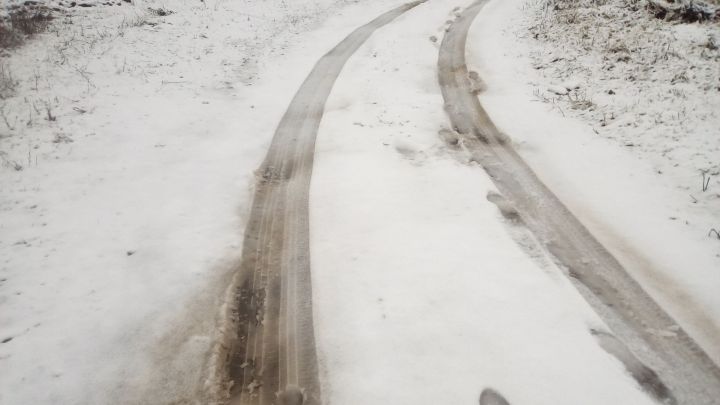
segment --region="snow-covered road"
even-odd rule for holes
[[[537,277],[563,274],[543,252],[547,234],[531,235],[517,219],[528,206],[511,199],[535,200],[534,207],[550,204],[552,195],[535,195],[533,187],[519,188],[505,199],[490,185],[481,186],[472,175],[490,179],[477,172],[465,172],[466,167],[444,166],[455,157],[470,164],[488,163],[468,139],[444,126],[438,88],[432,83],[437,51],[432,45],[440,37],[451,38],[445,58],[454,58],[441,80],[452,74],[467,80],[464,61],[466,31],[472,18],[464,18],[465,31],[442,23],[456,18],[457,9],[434,10],[431,2],[412,11],[382,33],[393,32],[393,40],[370,41],[365,61],[350,63],[333,92],[323,124],[327,138],[320,136],[311,207],[314,220],[313,273],[317,302],[319,345],[332,348],[325,374],[331,383],[331,403],[360,403],[364,401],[402,403],[470,402],[486,385],[497,388],[520,403],[642,403],[655,399],[674,404],[674,394],[614,336],[607,325],[586,313],[568,317],[561,334],[572,339],[559,339],[556,315],[575,305],[590,313],[590,306],[565,284],[540,288],[541,294],[558,294],[562,308],[527,306],[534,296],[517,279],[488,286],[497,274],[511,271],[527,282],[533,278],[522,272],[523,262],[502,257],[514,254],[531,256]],[[680,397],[681,403],[714,403],[715,367],[702,353],[696,361],[706,367],[688,382],[681,375],[678,389],[696,392]],[[446,107],[453,117],[469,117],[469,123],[489,124],[489,118],[477,118],[474,104],[452,99]],[[484,211],[505,221],[506,238],[488,234],[489,221],[472,218]],[[529,315],[546,320],[529,334],[522,322],[503,322]],[[550,229],[568,239],[568,227],[561,223],[572,218],[566,210]],[[504,179],[518,175],[530,186],[534,177],[526,166],[520,174],[512,164]],[[514,358],[524,348],[538,356],[545,352],[555,362]],[[453,129],[470,134],[497,136],[481,126],[480,132],[467,127],[467,122],[454,123]],[[631,374],[649,395],[629,394]],[[388,386],[422,386],[423,390],[388,393]],[[553,374],[566,377],[545,385],[538,380]],[[497,293],[507,300],[508,307],[497,308]],[[509,340],[517,343],[514,349],[496,350]],[[596,241],[583,253],[592,256],[599,247]],[[369,352],[350,353],[349,347],[371,348]],[[600,263],[584,264],[590,272],[602,268]],[[527,336],[544,343],[543,348],[533,347]],[[357,326],[337,331],[333,326],[345,323]],[[578,333],[590,338],[581,350]],[[463,86],[455,93],[470,96],[470,88]],[[602,366],[598,358],[608,359],[613,366]],[[540,384],[545,392],[541,399],[535,391]],[[494,178],[502,166],[488,170]],[[351,383],[362,379],[366,382],[361,388]],[[565,384],[569,375],[576,378],[570,386]],[[544,369],[528,372],[535,365]],[[501,322],[502,328],[488,327]],[[656,315],[653,311],[637,317]],[[562,345],[557,350],[549,342]]]
[[[639,285],[605,247],[601,245],[544,184],[516,152],[508,136],[500,132],[482,107],[475,94],[473,80],[483,80],[476,75],[471,76],[465,63],[465,45],[470,25],[487,1],[480,0],[467,9],[446,35],[440,51],[439,76],[447,111],[463,145],[482,166],[505,196],[495,199],[513,210],[519,221],[533,232],[577,285],[579,290],[613,331],[641,359],[625,358],[613,350],[609,352],[623,361],[641,386],[659,401],[666,403],[714,403],[720,396],[720,370],[703,350]],[[662,336],[653,331],[673,330],[672,336]],[[647,369],[643,372],[634,372],[635,369]]]
[[[567,188],[553,195],[558,179],[543,161],[553,154],[540,148],[529,160],[514,140],[528,133],[513,120],[540,132],[549,130],[543,114],[523,115],[512,105],[525,106],[515,93],[500,104],[492,97],[508,77],[484,73],[523,62],[505,59],[498,47],[513,47],[513,39],[498,39],[506,14],[520,13],[523,0],[430,0],[425,2],[302,0],[177,1],[166,15],[161,1],[135,0],[133,8],[80,10],[60,29],[14,53],[2,67],[20,77],[17,93],[1,104],[7,135],[0,133],[0,189],[0,403],[6,404],[285,404],[473,404],[498,392],[512,405],[719,404],[720,373],[703,349],[720,347],[710,332],[720,317],[706,289],[676,288],[680,296],[693,298],[682,312],[642,276],[638,280],[614,245],[603,247],[584,215],[570,214],[593,204],[574,197],[566,210]],[[465,53],[471,64],[483,59],[480,76],[465,67]],[[692,276],[700,280],[708,273],[695,269]],[[491,123],[498,116],[506,135]]]
[[[377,30],[421,2],[406,3],[382,15],[356,30],[320,59],[296,94],[277,128],[267,155],[259,170],[251,212],[246,229],[241,264],[234,281],[236,305],[230,318],[232,335],[228,337],[228,370],[229,399],[231,404],[273,404],[283,397],[289,402],[298,396],[304,397],[303,404],[318,405],[322,403],[318,376],[312,307],[312,290],[309,239],[309,195],[316,138],[327,98],[337,77],[348,58]]]

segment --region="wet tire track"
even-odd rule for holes
[[[315,405],[322,404],[313,326],[309,241],[309,190],[316,136],[330,90],[348,58],[379,28],[425,0],[405,4],[385,13],[354,31],[319,60],[294,97],[278,126],[265,159],[258,171],[255,193],[246,230],[236,292],[233,319],[234,335],[230,338],[226,362],[230,404],[301,404]]]
[[[481,164],[503,195],[513,203],[526,225],[539,239],[562,267],[566,268],[575,286],[612,330],[617,337],[650,372],[636,380],[649,393],[663,403],[696,405],[705,404],[720,404],[720,370],[707,355],[642,288],[542,182],[515,151],[505,135],[498,131],[475,95],[465,60],[465,49],[467,34],[473,20],[488,0],[478,0],[466,9],[450,27],[441,44],[438,66],[438,75],[447,113],[455,131],[459,133],[467,150],[473,155],[473,160]]]

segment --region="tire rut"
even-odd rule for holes
[[[246,405],[289,404],[322,404],[313,326],[309,239],[309,190],[316,136],[327,98],[337,77],[348,59],[376,30],[425,0],[405,4],[385,13],[354,31],[319,60],[297,92],[277,128],[265,159],[256,173],[257,180],[250,216],[245,233],[242,257],[236,283],[232,324],[225,360],[225,369],[228,388],[229,403]]]
[[[544,245],[561,267],[566,268],[574,285],[616,335],[648,371],[639,379],[634,375],[639,384],[661,402],[669,404],[720,404],[720,369],[696,343],[641,287],[612,255],[590,233],[543,183],[515,151],[505,135],[496,128],[478,100],[465,61],[466,38],[472,22],[488,0],[478,0],[466,9],[450,27],[441,44],[438,66],[438,77],[445,103],[445,108],[454,129],[462,138],[462,144],[489,175],[500,191],[516,208],[526,225]],[[670,389],[667,393],[657,386]]]

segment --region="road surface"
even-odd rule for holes
[[[278,404],[281,399],[288,405],[298,405],[298,391],[305,405],[321,404],[321,400],[313,326],[311,277],[310,272],[308,200],[316,136],[327,98],[336,79],[347,60],[376,30],[423,1],[415,1],[391,10],[353,32],[319,60],[296,94],[279,124],[265,159],[257,173],[256,187],[250,217],[246,228],[236,297],[235,332],[230,344],[227,367],[231,404]]]
[[[316,136],[327,98],[346,61],[374,31],[422,2],[412,2],[390,11],[356,30],[320,60],[296,94],[278,126],[265,160],[259,170],[251,214],[246,231],[237,294],[234,337],[230,346],[227,369],[231,404],[322,404],[313,327],[308,204]],[[488,196],[499,208],[532,231],[572,280],[575,286],[612,331],[589,330],[602,348],[619,360],[647,393],[661,403],[694,405],[717,404],[720,399],[720,370],[704,352],[644,290],[542,182],[514,150],[509,139],[496,128],[478,100],[473,83],[475,79],[468,70],[465,61],[466,36],[473,20],[487,1],[479,0],[467,8],[450,26],[440,46],[437,72],[448,116],[461,144],[492,178],[501,194]],[[487,391],[485,401],[499,401],[500,395]]]
[[[623,362],[630,373],[648,393],[663,403],[696,405],[720,403],[720,370],[707,355],[687,334],[643,289],[546,186],[515,151],[509,139],[496,128],[477,98],[465,60],[466,37],[473,20],[488,0],[479,0],[466,9],[451,26],[441,44],[438,66],[438,76],[445,102],[445,108],[454,129],[462,139],[462,145],[473,155],[473,159],[484,168],[523,222],[545,246],[561,267],[565,268],[575,286],[616,335],[612,337],[593,331],[602,347]]]

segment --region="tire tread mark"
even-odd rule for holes
[[[358,28],[320,59],[293,98],[276,130],[266,157],[256,173],[256,188],[245,234],[234,303],[232,335],[228,340],[225,368],[228,388],[228,403],[268,405],[275,404],[278,392],[293,385],[303,389],[304,405],[322,404],[313,326],[309,241],[309,190],[316,136],[330,90],[348,58],[379,28],[426,0],[420,0],[401,5]]]
[[[645,364],[655,371],[672,392],[664,402],[692,405],[720,405],[720,369],[702,349],[643,289],[627,272],[615,257],[599,242],[543,183],[512,147],[506,136],[497,129],[473,92],[465,59],[465,50],[468,31],[474,19],[488,0],[477,0],[451,25],[441,43],[438,64],[438,78],[445,103],[445,109],[452,125],[462,139],[463,145],[486,171],[502,194],[513,203],[525,223],[544,245],[561,267],[567,268],[572,283],[622,342]],[[673,330],[672,337],[657,332]]]

